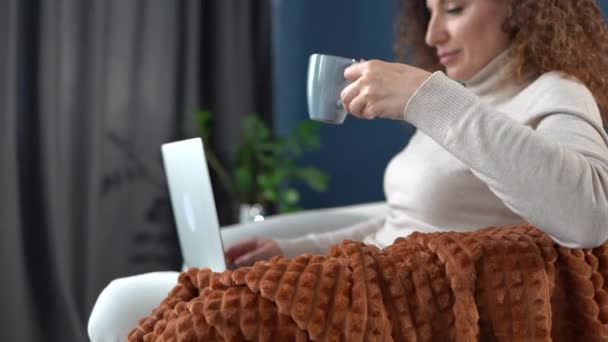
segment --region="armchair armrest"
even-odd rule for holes
[[[388,208],[386,202],[374,202],[369,203],[322,209],[318,209],[310,210],[294,213],[269,216],[263,221],[242,224],[238,224],[222,227],[221,231],[224,247],[230,246],[237,241],[252,235],[269,238],[287,238],[294,237],[311,233],[319,233],[341,228],[363,221],[372,217],[385,214]]]

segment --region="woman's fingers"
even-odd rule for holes
[[[344,74],[346,78],[352,81],[341,93],[341,98],[346,111],[360,118],[372,119],[380,113],[372,112],[373,107],[378,107],[374,104],[369,102],[373,100],[371,94],[378,91],[377,86],[378,75],[370,74],[370,68],[374,67],[376,70],[380,68],[384,65],[377,61],[364,62],[363,61],[346,69]]]
[[[229,264],[233,263],[235,259],[251,251],[256,249],[258,245],[258,238],[249,238],[238,242],[227,249],[224,254],[225,254],[226,263]]]
[[[256,261],[269,259],[274,256],[281,255],[281,251],[276,242],[272,240],[267,241],[258,248],[243,255],[235,259],[234,262],[235,266],[240,267],[245,266],[249,266],[253,265]]]
[[[234,261],[235,266],[240,267],[247,266],[251,266],[256,261],[266,259],[267,250],[268,249],[263,247],[254,250],[238,257]]]
[[[362,94],[360,94],[352,100],[350,104],[351,113],[359,117],[370,119],[373,117],[368,117],[364,115],[363,114],[365,110],[368,105],[368,99]]]
[[[359,83],[358,81],[355,81],[344,88],[341,93],[341,98],[343,105],[345,111],[351,113],[351,108],[350,104],[353,99],[358,95],[359,89],[358,87]]]
[[[344,76],[347,80],[352,81],[353,81],[359,78],[363,73],[364,68],[364,64],[365,63],[361,62],[360,63],[356,63],[348,67],[344,70]]]
[[[418,88],[432,75],[428,72],[405,64],[395,63],[389,63],[377,60],[371,60],[355,64],[344,70],[344,77],[353,82],[341,92],[341,98],[347,111],[357,117],[369,119],[377,117],[404,121],[403,110]]]

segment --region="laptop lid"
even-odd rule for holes
[[[196,267],[207,267],[216,272],[223,272],[226,268],[220,231],[209,173],[203,147],[203,141],[199,138],[185,140],[163,144],[161,148],[162,154],[178,236],[184,260],[187,266]]]

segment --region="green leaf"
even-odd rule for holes
[[[273,170],[271,177],[272,184],[277,186],[283,182],[287,180],[287,175],[288,171],[284,168],[278,167]]]
[[[209,142],[211,138],[212,112],[208,110],[200,110],[195,114],[195,118],[199,135],[200,135],[205,143]]]
[[[310,121],[304,121],[295,128],[294,135],[303,150],[318,149],[320,146],[319,131],[320,125],[318,122]]]
[[[303,181],[314,190],[320,192],[327,190],[328,181],[328,177],[326,173],[316,168],[312,167],[303,167],[305,168],[300,168],[294,171],[294,178]]]
[[[281,192],[281,198],[286,204],[293,205],[299,202],[300,198],[300,194],[297,190],[292,188],[289,188]]]
[[[262,193],[264,198],[268,201],[270,202],[274,202],[277,200],[278,196],[278,194],[276,190],[272,189],[264,189]]]
[[[256,176],[256,180],[258,185],[263,189],[269,188],[273,187],[273,181],[271,175],[272,174],[262,173]]]
[[[265,169],[272,169],[276,167],[277,167],[277,160],[274,156],[260,155],[258,157],[258,161],[264,168]]]
[[[234,173],[235,185],[235,190],[242,201],[249,202],[253,196],[254,180],[253,174],[249,168],[243,167],[236,168]]]
[[[255,159],[256,151],[249,145],[241,145],[236,151],[234,160],[234,164],[238,167],[242,167],[246,168],[250,170],[250,172],[255,173]]]
[[[244,142],[254,144],[254,145],[267,140],[271,138],[271,132],[269,128],[259,117],[254,114],[250,114],[243,119],[241,123],[241,132]]]
[[[278,154],[282,149],[282,145],[280,142],[276,141],[265,141],[260,143],[255,146],[255,149],[260,152],[272,154]]]
[[[280,213],[287,213],[300,211],[302,208],[299,206],[295,205],[291,205],[283,203],[280,203],[278,207],[279,214]]]

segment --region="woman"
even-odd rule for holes
[[[389,215],[337,231],[291,239],[267,240],[254,238],[238,243],[227,250],[226,258],[239,267],[277,255],[293,256],[306,252],[323,253],[333,244],[345,239],[357,239],[383,247],[415,230],[426,232],[445,230],[469,231],[486,226],[530,222],[551,235],[557,242],[569,247],[594,247],[608,239],[608,142],[598,107],[608,110],[608,31],[598,6],[593,0],[429,0],[425,1],[404,1],[403,10],[408,19],[400,23],[405,34],[398,39],[397,50],[403,52],[407,46],[414,46],[418,64],[430,70],[444,70],[433,74],[405,64],[365,61],[345,70],[345,77],[353,82],[341,94],[346,110],[363,119],[384,118],[409,121],[419,129],[406,148],[389,163],[385,175],[385,191],[390,210]]]
[[[333,232],[283,240],[252,239],[237,244],[225,252],[228,260],[240,267],[278,254],[293,255],[305,252],[324,252],[330,245],[343,239],[357,239],[383,246],[414,231],[460,230],[469,231],[486,226],[529,222],[543,229],[562,245],[590,247],[603,243],[608,236],[608,137],[603,129],[599,108],[608,109],[608,30],[595,0],[426,0],[404,0],[402,30],[397,42],[398,52],[414,46],[418,64],[430,71],[404,64],[367,61],[348,68],[344,76],[354,82],[342,92],[342,100],[351,114],[367,119],[379,117],[407,121],[417,126],[418,131],[405,149],[390,162],[385,173],[385,191],[390,210],[388,215]],[[153,274],[116,280],[100,295],[89,321],[89,335],[94,342],[124,336],[138,318],[127,317],[124,308],[134,309],[144,290],[152,294],[152,286],[162,290],[154,292],[156,304],[175,280],[175,274]]]

